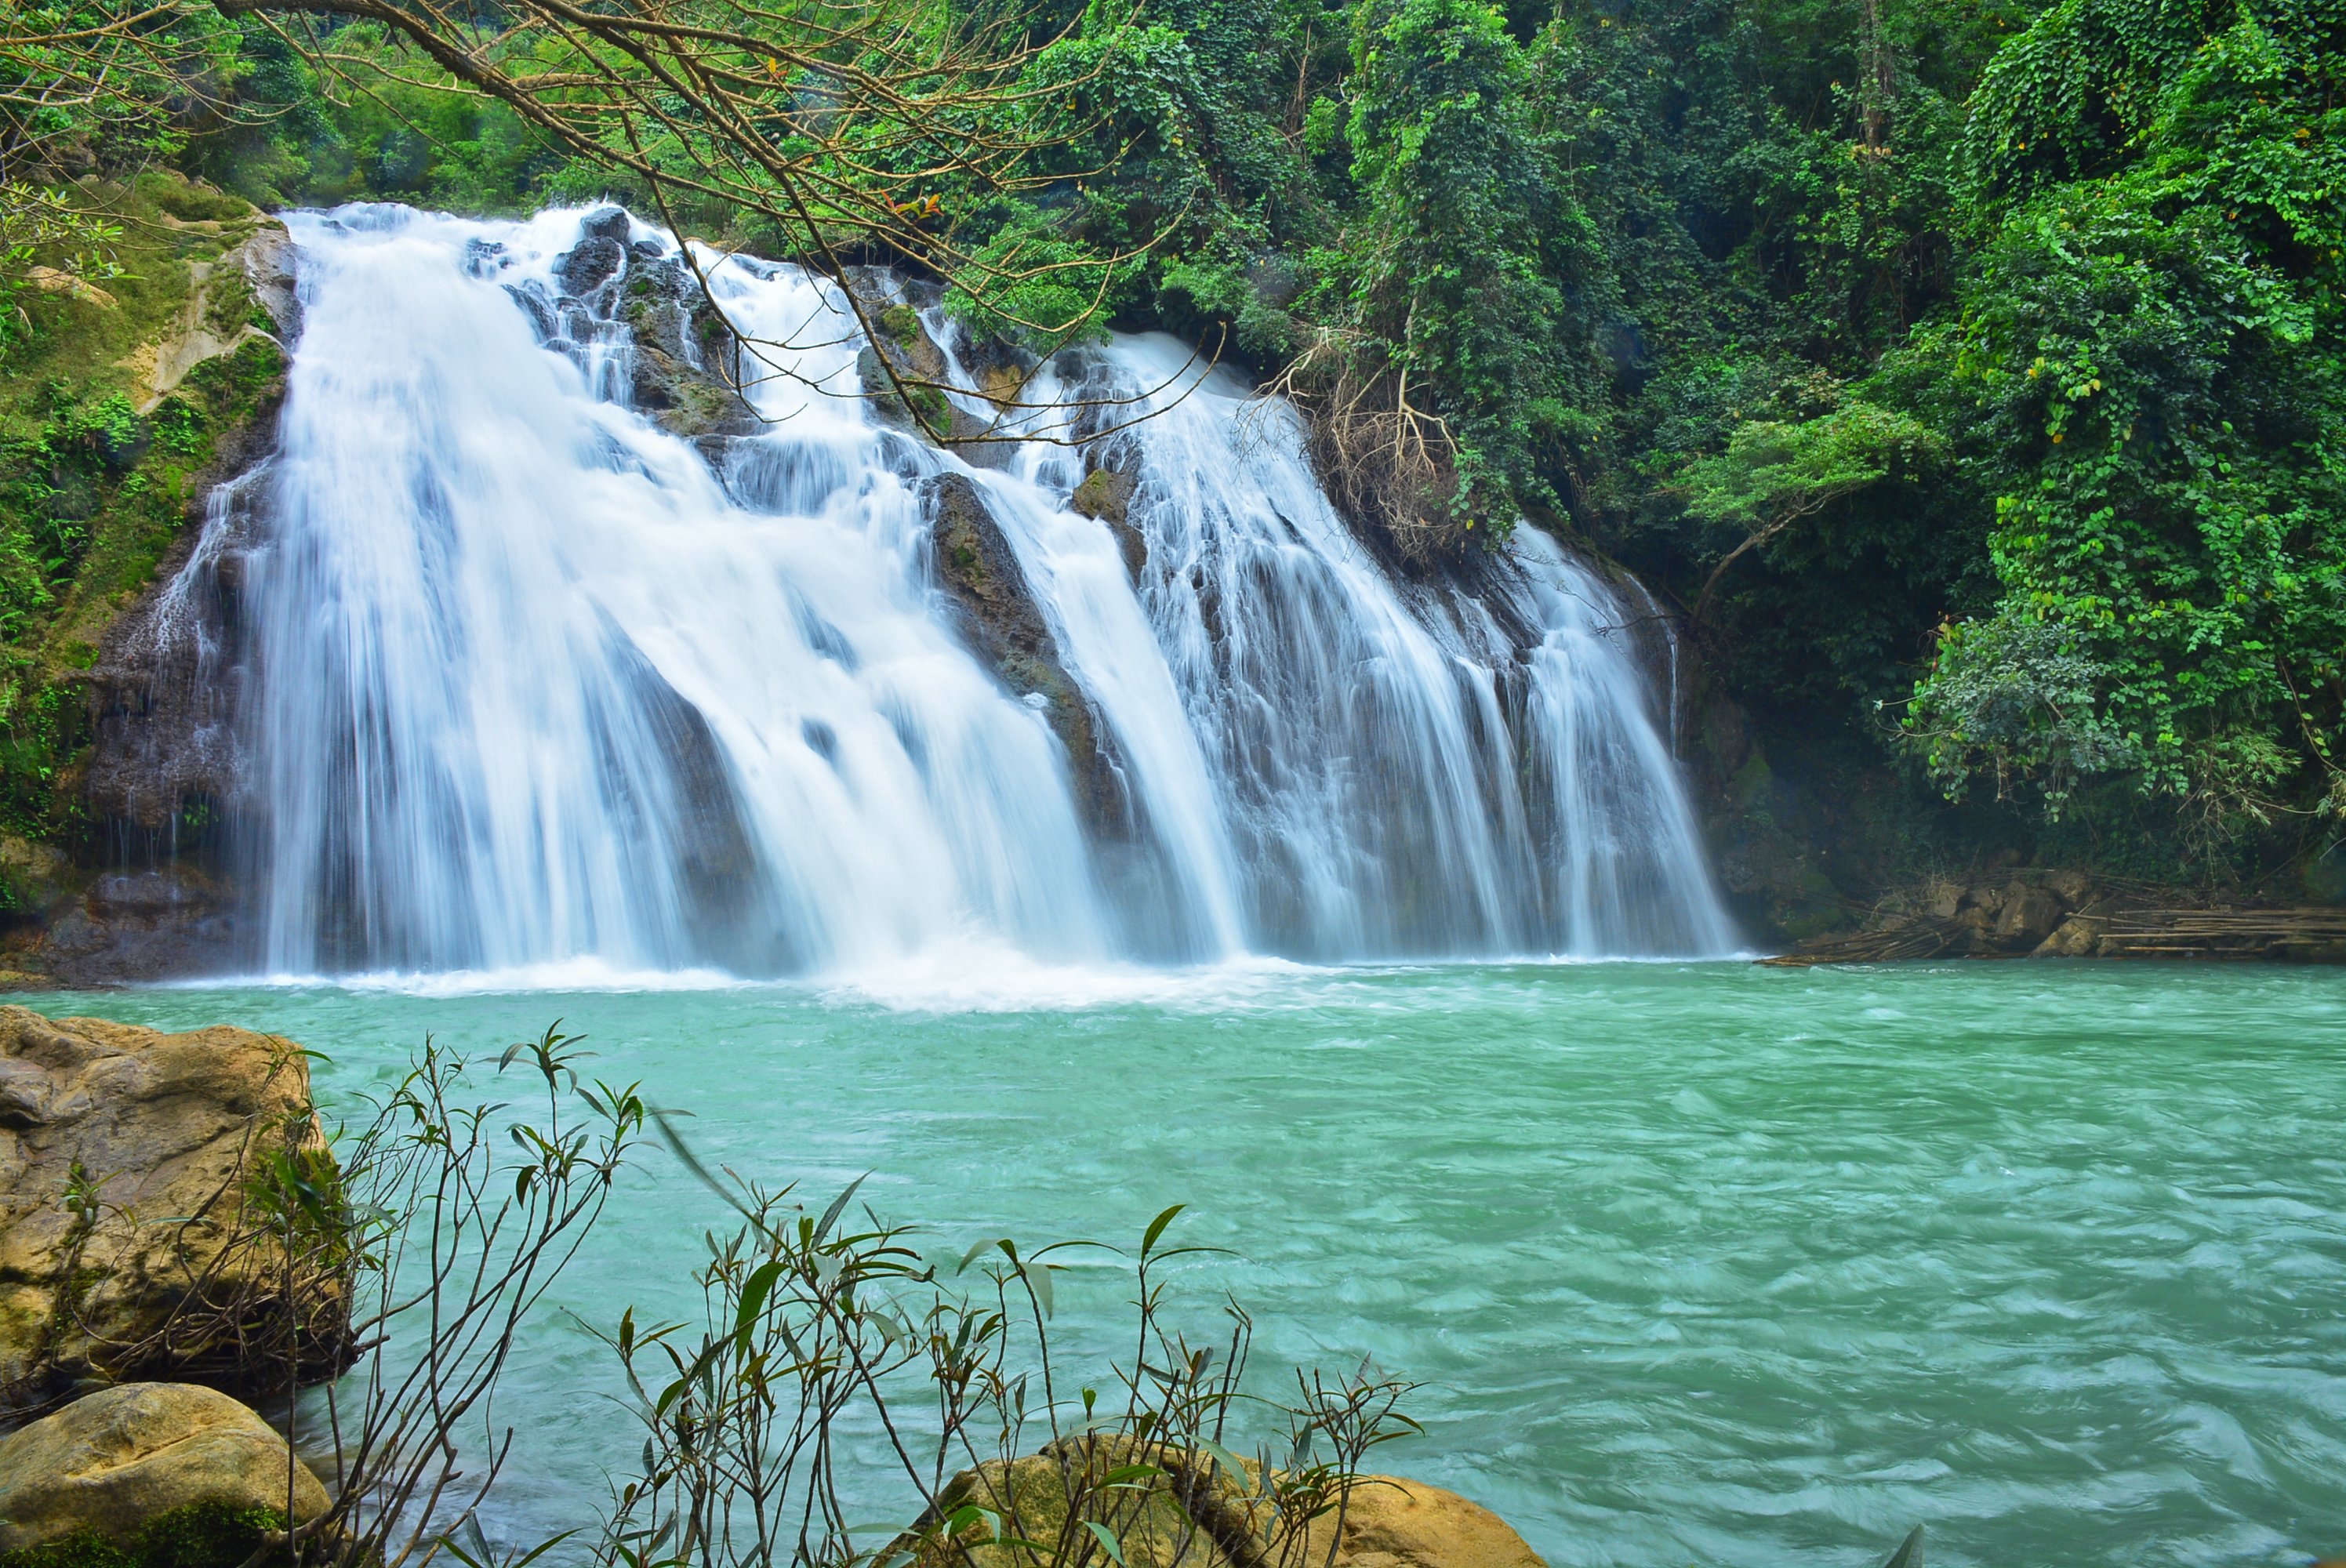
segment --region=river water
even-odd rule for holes
[[[1178,1291],[1209,1329],[1227,1290],[1258,1320],[1258,1366],[1377,1364],[1424,1384],[1412,1406],[1426,1434],[1381,1451],[1386,1467],[1455,1488],[1499,1510],[1555,1564],[1875,1565],[1921,1521],[1934,1564],[2294,1564],[2346,1549],[2346,999],[2335,971],[2042,963],[1778,972],[1726,962],[1311,969],[1265,962],[1196,970],[1048,969],[986,953],[897,969],[884,983],[638,988],[551,972],[507,981],[199,988],[24,999],[40,1008],[178,1027],[226,1021],[280,1032],[328,1054],[320,1086],[335,1106],[390,1080],[423,1036],[493,1049],[560,1019],[591,1037],[599,1076],[642,1079],[710,1160],[826,1195],[859,1176],[883,1217],[923,1225],[942,1253],[984,1235],[1130,1241],[1160,1207],[1187,1202],[1182,1234],[1235,1255],[1197,1261]],[[565,1318],[681,1312],[699,1232],[723,1213],[664,1151],[648,1154],[523,1347],[498,1413],[520,1432],[500,1529],[515,1535],[577,1522],[629,1448],[604,1354]],[[1080,1355],[1123,1321],[1119,1277],[1077,1271],[1057,1290],[1062,1338]]]

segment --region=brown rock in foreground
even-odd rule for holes
[[[1345,1505],[1334,1562],[1351,1568],[1545,1568],[1545,1563],[1514,1530],[1492,1512],[1458,1494],[1423,1483],[1389,1476],[1363,1476],[1354,1486]],[[1327,1563],[1325,1532],[1336,1524],[1332,1514],[1313,1522],[1299,1562],[1311,1565]]]
[[[1079,1490],[1086,1498],[1081,1518],[1099,1521],[1117,1539],[1127,1568],[1546,1568],[1544,1560],[1497,1515],[1456,1493],[1405,1478],[1364,1474],[1352,1484],[1339,1518],[1334,1509],[1283,1532],[1254,1464],[1239,1478],[1186,1451],[1120,1438],[1066,1439],[1017,1461],[991,1462],[956,1476],[939,1497],[941,1516],[971,1503],[1003,1519],[1003,1534],[1044,1546],[1040,1553],[1018,1545],[964,1543],[977,1568],[1025,1568],[1050,1559],[1052,1543],[1081,1539],[1067,1524],[1069,1491]]]
[[[289,1454],[286,1443],[249,1408],[215,1390],[187,1384],[140,1383],[95,1392],[0,1440],[0,1553],[36,1547],[84,1530],[117,1544],[127,1543],[160,1514],[207,1502],[286,1514],[289,1497],[297,1525],[328,1512],[331,1499],[314,1475]]]
[[[296,1225],[289,1303],[286,1253],[255,1186],[272,1170],[298,1169],[316,1189],[332,1193],[337,1177],[311,1107],[307,1064],[290,1042],[225,1025],[177,1034],[95,1019],[50,1020],[22,1007],[0,1007],[0,1416],[35,1413],[80,1384],[164,1377],[248,1390],[269,1390],[339,1369],[349,1358],[348,1292],[330,1238],[306,1221]]]

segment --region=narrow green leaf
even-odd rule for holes
[[[855,1193],[868,1177],[868,1174],[858,1177],[841,1193],[822,1217],[816,1228],[815,1238],[818,1242],[824,1237],[850,1203]]]
[[[1232,1451],[1217,1442],[1201,1436],[1193,1441],[1193,1446],[1204,1451],[1233,1479],[1242,1481],[1246,1474],[1245,1466]]]
[[[783,1266],[780,1260],[770,1260],[753,1272],[744,1287],[737,1314],[736,1334],[746,1339],[760,1313],[772,1287],[782,1271]]]
[[[1120,1568],[1125,1568],[1125,1560],[1122,1549],[1115,1535],[1104,1525],[1095,1521],[1083,1521],[1085,1526],[1097,1541],[1103,1549]]]
[[[1187,1206],[1182,1204],[1176,1204],[1158,1214],[1145,1232],[1141,1251],[1144,1258],[1149,1256],[1154,1246],[1172,1221]]]

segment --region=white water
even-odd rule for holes
[[[1136,584],[1107,525],[1067,510],[1082,454],[1039,440],[980,472],[879,425],[855,392],[853,325],[830,288],[790,269],[724,260],[712,289],[770,368],[754,393],[769,433],[735,443],[720,466],[625,408],[626,331],[560,304],[546,343],[515,293],[556,300],[555,260],[579,238],[576,211],[512,226],[357,208],[296,218],[304,313],[276,464],[244,497],[240,595],[263,966],[271,971],[504,971],[590,961],[614,970],[856,973],[950,952],[1074,965],[1274,953],[1316,960],[1510,953],[1704,954],[1732,947],[1618,595],[1528,528],[1476,590],[1402,588],[1349,535],[1311,479],[1290,417],[1220,373],[1119,437],[1142,476],[1130,513],[1149,549]],[[962,647],[931,575],[920,480],[969,471],[1011,545],[1117,765],[1137,826],[1127,844],[1086,836],[1065,754],[1043,716]],[[1036,387],[1186,387],[1178,345],[1147,338],[1068,354]]]

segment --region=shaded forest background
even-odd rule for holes
[[[2330,900],[2346,895],[2346,0],[1583,0],[1501,6],[1471,0],[1164,0],[995,14],[986,1],[929,24],[1015,36],[1020,86],[987,111],[1026,119],[1018,180],[947,169],[903,205],[964,261],[957,309],[1036,350],[1109,323],[1191,336],[1300,402],[1330,485],[1371,545],[1412,572],[1450,570],[1525,519],[1638,575],[1686,627],[1682,742],[1703,766],[1723,840],[1824,912],[1933,867],[2022,860]],[[450,78],[381,21],[161,7],[201,87],[44,115],[29,54],[8,102],[0,300],[0,631],[9,645],[0,797],[11,832],[70,838],[76,694],[53,636],[91,561],[93,494],[111,506],[156,436],[74,361],[89,311],[65,279],[131,298],[212,190],[266,209],[380,199],[490,214],[611,195],[762,255],[808,255],[808,232],[752,210],[656,189]],[[176,525],[158,502],[146,552],[106,570],[134,582]],[[23,14],[58,31],[85,11],[70,1]],[[840,254],[891,259],[845,227]],[[493,34],[502,15],[481,0],[468,25]]]

